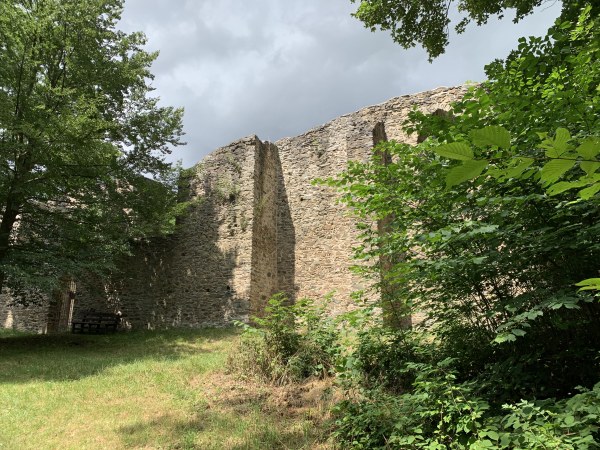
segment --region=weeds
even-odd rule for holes
[[[240,324],[243,330],[239,346],[230,356],[228,360],[229,369],[245,376],[253,376],[264,381],[278,385],[301,381],[311,377],[323,378],[333,373],[336,360],[342,350],[338,341],[339,334],[334,320],[326,315],[325,310],[326,305],[317,305],[311,300],[303,299],[291,305],[283,294],[277,294],[270,299],[263,318],[254,318],[255,326]]]

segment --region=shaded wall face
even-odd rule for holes
[[[277,231],[276,256],[277,266],[277,290],[282,293],[293,303],[296,299],[297,287],[295,274],[296,270],[296,239],[294,223],[292,219],[288,194],[286,190],[284,175],[280,157],[279,148],[276,155],[278,170],[278,174],[276,182],[277,194],[278,194],[276,207]]]
[[[47,297],[38,304],[31,304],[27,306],[22,306],[13,303],[14,300],[9,290],[4,288],[0,297],[0,328],[11,329],[18,331],[24,331],[38,333],[46,333],[47,327],[50,302]]]
[[[123,260],[119,271],[108,280],[86,283],[79,289],[75,315],[91,308],[101,310],[120,311],[128,325],[134,328],[221,326],[236,320],[247,320],[249,312],[252,246],[255,159],[256,137],[240,140],[216,151],[194,168],[184,190],[188,192],[189,208],[180,219],[174,235],[137,246],[133,255]]]
[[[280,172],[280,167],[278,157],[278,149],[271,143],[262,143],[258,141],[256,146],[254,176],[253,217],[252,238],[251,279],[251,292],[250,296],[251,314],[255,316],[261,316],[269,298],[279,291],[277,250],[278,222],[277,211],[278,195],[278,180]]]
[[[159,321],[165,322],[167,318],[164,310],[160,306],[159,300],[170,290],[166,274],[171,256],[169,250],[173,245],[169,238],[162,238],[135,246],[131,256],[123,258],[118,266],[119,270],[107,278],[91,277],[78,281],[78,291],[76,295],[74,317],[79,320],[86,311],[93,310],[121,313],[128,326],[143,328],[151,328]]]

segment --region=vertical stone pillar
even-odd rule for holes
[[[384,322],[388,326],[396,328],[409,329],[412,327],[412,318],[408,307],[403,299],[398,295],[396,282],[390,277],[390,273],[394,265],[401,257],[401,255],[391,255],[381,254],[379,258],[380,272],[380,291]],[[383,238],[391,231],[391,225],[395,218],[392,213],[377,222],[377,228],[379,236]],[[375,147],[381,142],[387,141],[384,123],[379,121],[373,130],[373,144]],[[382,166],[386,166],[392,163],[390,152],[376,148],[375,155]]]
[[[262,143],[257,137],[256,144],[254,180],[251,273],[250,300],[250,310],[252,316],[262,316],[268,299],[279,291],[278,280],[277,216],[278,208],[278,181],[279,177],[278,150],[276,146],[269,142]]]

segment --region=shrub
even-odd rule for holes
[[[270,299],[263,318],[253,317],[256,326],[241,324],[243,331],[239,346],[229,359],[228,366],[239,373],[256,377],[275,384],[301,381],[312,376],[323,377],[333,373],[335,362],[340,352],[340,346],[338,342],[338,331],[334,320],[326,315],[325,308],[327,304],[317,305],[311,300],[303,299],[291,304],[283,294],[277,294]]]
[[[374,327],[360,333],[355,352],[350,357],[354,358],[354,367],[360,371],[362,376],[361,383],[365,386],[381,386],[392,392],[400,393],[410,389],[415,377],[414,371],[409,367],[408,363],[423,362],[428,359],[427,351],[429,346],[424,343],[424,334],[406,330],[394,329],[385,327]]]
[[[571,450],[600,448],[599,424],[600,412],[600,382],[591,389],[564,400],[522,401],[505,406],[499,411],[492,409],[486,401],[474,395],[474,383],[457,383],[454,372],[446,370],[450,361],[444,361],[434,366],[425,364],[413,364],[417,374],[413,391],[400,395],[392,394],[379,388],[364,390],[359,398],[342,402],[335,409],[337,417],[334,435],[343,448],[366,449],[515,449],[541,449],[546,448]]]

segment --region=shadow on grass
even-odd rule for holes
[[[221,410],[206,410],[198,413],[195,417],[183,420],[166,415],[151,420],[119,428],[124,448],[158,448],[185,449],[220,450],[302,449],[318,448],[318,430],[307,422],[305,427],[294,426],[291,422],[284,422],[278,413],[255,412],[244,416]]]
[[[123,332],[109,335],[17,335],[6,337],[0,336],[0,383],[25,383],[35,381],[72,381],[95,375],[112,367],[141,361],[154,360],[159,361],[179,359],[194,354],[212,351],[210,343],[234,337],[237,331],[231,329],[206,329],[202,330],[184,329],[175,330]]]
[[[151,420],[120,428],[119,432],[122,436],[123,446],[126,448],[150,448],[158,443],[158,441],[163,441],[170,448],[184,449],[195,448],[195,438],[198,431],[202,430],[203,424],[200,418],[196,418],[185,420],[178,419],[168,415],[165,415]]]

